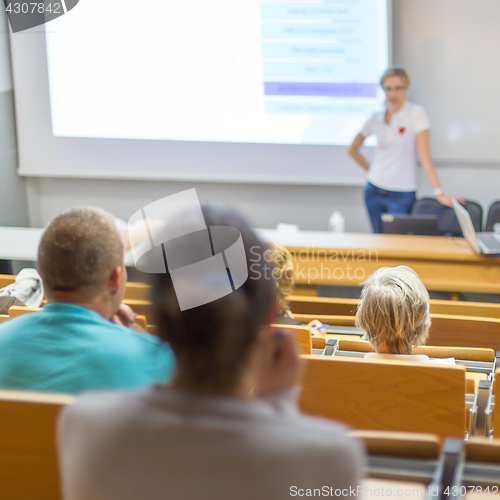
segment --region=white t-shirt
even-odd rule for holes
[[[392,116],[389,125],[384,122],[385,110],[373,114],[365,124],[360,133],[365,137],[375,134],[378,145],[366,179],[374,185],[380,188],[392,191],[401,191],[406,192],[415,191],[417,187],[416,173],[417,163],[416,135],[423,131],[430,129],[430,121],[424,109],[420,106],[406,101],[400,109]]]
[[[437,358],[431,359],[426,355],[422,354],[416,355],[405,355],[399,354],[379,353],[372,352],[364,354],[364,358],[368,359],[391,360],[405,360],[419,362],[424,362],[441,365],[455,365],[455,358]]]

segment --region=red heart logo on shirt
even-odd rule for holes
[[[405,127],[400,127],[399,129],[399,133],[402,135],[405,133],[406,129]]]

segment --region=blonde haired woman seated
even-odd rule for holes
[[[266,260],[273,263],[273,275],[276,285],[276,312],[275,323],[280,324],[301,325],[301,322],[295,318],[289,308],[288,298],[292,293],[294,286],[294,277],[293,258],[289,250],[279,244],[268,242],[269,249],[266,256]],[[322,325],[320,321],[315,319],[307,325],[314,330],[314,333],[325,336],[327,330],[316,328]]]
[[[431,361],[427,355],[412,355],[413,347],[424,345],[428,337],[431,321],[429,310],[429,296],[427,290],[414,270],[406,266],[380,268],[364,282],[361,296],[356,315],[356,326],[364,331],[373,347],[375,352],[365,354],[366,358],[381,358],[391,359],[394,355],[411,360],[427,362]],[[452,358],[448,360],[435,360],[436,363],[450,364]]]

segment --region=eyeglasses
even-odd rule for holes
[[[392,91],[401,92],[406,90],[406,87],[402,86],[398,86],[396,87],[383,87],[383,88],[386,93]]]

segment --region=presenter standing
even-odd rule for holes
[[[424,109],[419,105],[406,101],[406,93],[410,84],[408,75],[404,69],[397,67],[391,67],[384,72],[380,82],[386,96],[386,107],[384,111],[374,113],[368,120],[361,131],[354,139],[349,149],[349,153],[359,165],[367,171],[367,184],[365,188],[365,202],[374,233],[382,233],[381,213],[409,214],[416,198],[417,180],[417,154],[433,188],[433,193],[441,204],[451,206],[452,197],[445,196],[440,184],[430,156],[430,121]],[[377,144],[374,159],[371,165],[358,151],[365,138],[373,134],[377,137]],[[465,202],[461,197],[458,201]]]

